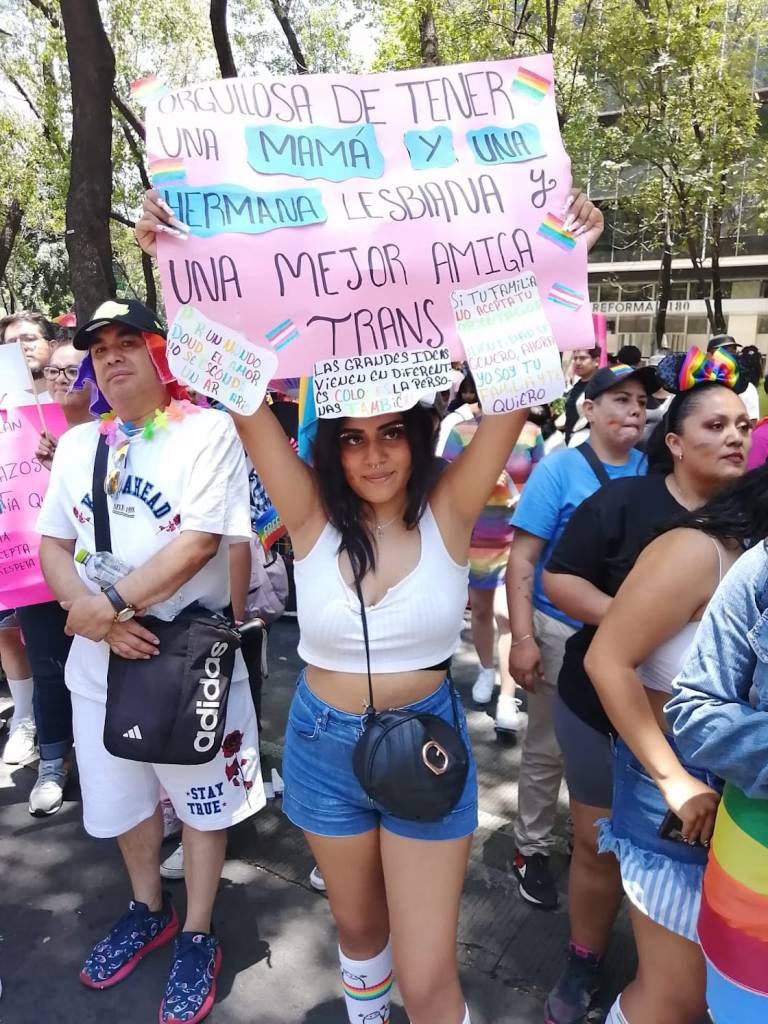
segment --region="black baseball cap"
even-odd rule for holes
[[[584,394],[586,399],[593,400],[628,379],[636,379],[641,383],[648,395],[652,395],[660,386],[655,368],[650,366],[640,367],[631,367],[624,364],[620,364],[610,367],[604,367],[598,370],[587,383]]]
[[[76,332],[73,341],[74,348],[86,351],[94,341],[96,333],[100,328],[112,324],[121,324],[145,333],[158,334],[165,339],[166,331],[155,313],[136,299],[114,299],[103,302],[94,312],[91,319]]]
[[[711,353],[720,347],[741,349],[741,346],[734,337],[726,334],[720,334],[712,337],[708,342],[707,347],[707,353]]]

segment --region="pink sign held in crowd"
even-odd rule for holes
[[[39,409],[32,405],[0,410],[0,611],[55,600],[43,579],[38,556],[40,538],[35,526],[49,478],[49,472],[38,460],[35,455],[40,433]],[[58,438],[67,428],[65,417],[59,405],[41,405],[48,432]]]
[[[317,360],[446,347],[459,359],[463,354],[450,294],[533,271],[545,313],[561,349],[594,345],[587,285],[585,242],[565,228],[564,206],[571,189],[570,163],[558,130],[551,56],[515,60],[413,70],[369,76],[327,75],[223,79],[156,94],[147,111],[147,145],[150,173],[164,200],[191,232],[186,239],[158,235],[159,263],[169,321],[186,304],[278,354],[277,378],[310,374]]]

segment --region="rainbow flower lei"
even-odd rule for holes
[[[198,413],[201,409],[190,401],[186,400],[173,400],[164,409],[157,409],[141,430],[141,437],[151,441],[159,430],[167,429],[170,424],[180,422],[188,415]],[[107,444],[111,447],[118,443],[118,434],[127,440],[131,436],[122,431],[123,424],[114,411],[101,414],[98,429],[100,434],[106,437]]]

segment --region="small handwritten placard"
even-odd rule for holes
[[[447,347],[432,349],[421,349],[318,361],[314,368],[314,395],[318,418],[326,418],[372,416],[409,409],[423,398],[433,399],[435,393],[449,388],[451,381],[450,353]]]
[[[565,389],[560,352],[542,305],[535,275],[531,272],[483,286],[452,292],[452,298],[457,327],[485,414],[500,414],[549,402],[561,396]]]
[[[210,319],[192,306],[187,305],[180,308],[168,334],[167,349],[169,366],[177,379],[197,392],[217,401],[230,410],[246,415],[252,414],[264,400],[267,386],[277,367],[277,357],[273,351],[253,345],[244,335]]]

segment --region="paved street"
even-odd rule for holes
[[[0,764],[0,974],[5,988],[0,1003],[0,1024],[93,1024],[110,1020],[124,1024],[148,1024],[155,1021],[170,956],[169,948],[149,957],[126,982],[107,992],[88,991],[76,980],[81,958],[124,908],[127,894],[115,843],[90,839],[81,829],[77,785],[71,785],[63,811],[43,822],[29,817],[26,798],[35,778],[32,767],[10,771]],[[215,918],[224,949],[224,962],[212,1024],[342,1024],[346,1019],[339,991],[335,942],[326,900],[311,890],[307,881],[312,862],[302,838],[272,802],[264,812],[233,830]],[[543,997],[561,967],[568,932],[565,902],[555,914],[534,910],[521,900],[508,872],[512,853],[511,822],[515,814],[519,747],[498,744],[487,712],[471,709],[470,688],[476,662],[466,642],[455,662],[455,674],[468,714],[481,780],[481,824],[472,851],[459,932],[459,953],[473,1024],[541,1024]],[[264,764],[279,767],[284,725],[297,667],[295,622],[285,619],[275,625],[270,638],[270,676],[264,692]],[[603,1004],[608,1005],[634,967],[628,922],[622,917],[609,957]],[[560,851],[555,859],[563,892],[567,876],[565,803],[561,793]],[[183,886],[173,886],[178,905],[183,905]],[[393,1013],[393,1024],[406,1024],[400,1008]]]

